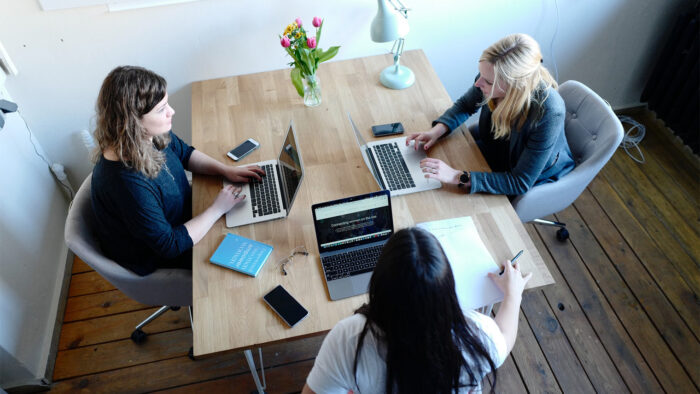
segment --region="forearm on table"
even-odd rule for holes
[[[188,163],[188,170],[194,173],[206,175],[222,175],[226,166],[226,165],[220,162],[200,151],[194,149]]]
[[[517,335],[518,327],[519,310],[521,302],[522,296],[518,295],[519,296],[507,296],[501,304],[495,317],[495,321],[506,339],[507,348],[509,353],[513,349]]]
[[[189,220],[184,224],[193,243],[196,244],[202,239],[215,223],[223,214],[219,212],[210,205],[205,211]]]

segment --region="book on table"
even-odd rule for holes
[[[210,259],[212,263],[255,277],[265,263],[273,249],[272,246],[234,234],[228,233],[223,240]]]

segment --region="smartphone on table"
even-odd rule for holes
[[[399,122],[395,123],[392,123],[372,126],[372,132],[375,137],[379,137],[391,135],[401,134],[405,131],[403,125]]]
[[[258,142],[252,138],[250,138],[245,141],[227,153],[227,155],[235,161],[237,161],[244,157],[260,146]]]
[[[308,311],[280,285],[279,285],[272,290],[263,297],[263,299],[274,312],[276,312],[291,328],[308,315]]]

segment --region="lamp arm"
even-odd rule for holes
[[[410,9],[406,8],[404,4],[399,0],[388,0],[388,1],[396,11],[400,13],[403,17],[407,19],[408,18],[407,13]],[[398,2],[398,7],[397,5]]]

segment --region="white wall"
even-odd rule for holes
[[[190,83],[198,80],[284,68],[287,61],[276,37],[288,22],[301,15],[308,23],[315,14],[327,19],[321,46],[342,45],[337,60],[387,52],[391,45],[373,43],[369,38],[369,24],[376,11],[375,0],[281,1],[202,0],[189,3],[112,13],[104,5],[54,11],[42,11],[38,1],[0,0],[0,36],[20,73],[6,81],[25,116],[52,159],[66,164],[71,182],[76,187],[92,168],[77,133],[82,129],[91,128],[95,100],[101,81],[112,68],[121,64],[134,64],[149,67],[167,78],[175,114],[174,131],[190,141]],[[577,79],[592,87],[615,107],[639,105],[639,97],[658,51],[679,8],[691,0],[588,0],[584,1],[546,0],[439,1],[429,0],[409,0],[411,31],[407,38],[406,49],[423,48],[453,100],[466,90],[476,72],[477,58],[485,47],[508,33],[523,32],[533,35],[542,45],[546,64],[551,68],[556,57],[560,80]],[[559,10],[559,27],[552,56],[550,46],[557,20],[556,3]]]
[[[62,191],[50,173],[46,164],[36,155],[23,122],[17,113],[6,114],[6,123],[0,134],[0,267],[0,387],[12,387],[16,385],[39,384],[45,374],[56,317],[60,292],[66,266],[66,253],[63,232],[68,206]],[[40,144],[35,140],[37,152],[44,154]]]

